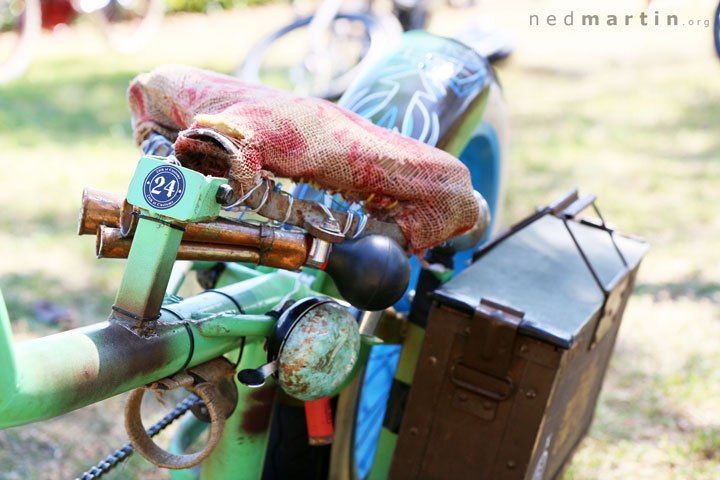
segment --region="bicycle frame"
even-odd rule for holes
[[[12,345],[9,319],[4,304],[0,302],[1,342],[0,357],[7,370],[0,380],[0,429],[53,417],[174,374],[186,364],[191,367],[237,349],[243,337],[247,337],[239,368],[254,368],[267,361],[263,343],[274,327],[275,319],[261,314],[290,298],[298,299],[315,294],[299,277],[280,272],[269,274],[234,265],[232,276],[240,280],[216,291],[221,293],[203,293],[172,305],[172,312],[185,318],[201,318],[185,323],[179,322],[169,310],[163,312],[159,322],[168,323],[156,329],[156,336],[150,339],[131,333],[115,319],[94,325]],[[229,473],[241,468],[248,472],[248,478],[256,478],[261,471],[275,386],[271,382],[258,389],[250,389],[238,383],[238,409],[227,421],[226,432],[216,450],[203,464],[203,478],[228,478]],[[246,311],[245,315],[228,313],[237,310],[236,301]],[[190,335],[194,342],[194,352],[190,346]]]
[[[0,357],[7,370],[0,381],[0,429],[53,417],[174,374],[186,365],[191,367],[238,349],[243,337],[247,338],[238,368],[254,368],[266,361],[265,338],[271,335],[276,319],[262,314],[291,298],[296,300],[315,294],[306,283],[313,277],[283,273],[263,273],[243,266],[234,266],[224,277],[234,282],[216,291],[206,292],[172,305],[172,310],[163,310],[154,338],[148,339],[128,331],[119,320],[111,320],[86,327],[12,345],[9,319],[4,304],[0,304],[1,339]],[[213,453],[203,464],[203,478],[228,478],[231,472],[246,471],[248,478],[257,478],[262,470],[268,426],[274,398],[275,385],[269,381],[265,386],[252,390],[238,383],[238,410],[227,420],[226,433]],[[238,314],[236,304],[241,304],[246,314]],[[179,322],[175,315],[194,320]]]
[[[235,360],[240,354],[238,370],[253,369],[267,362],[265,340],[273,331],[276,319],[266,313],[281,306],[288,299],[299,299],[320,294],[338,296],[323,272],[294,273],[260,267],[256,269],[230,264],[219,278],[216,290],[210,290],[176,303],[169,297],[163,302],[165,291],[174,295],[187,269],[179,268],[171,273],[182,234],[151,219],[141,219],[136,230],[128,263],[113,311],[108,320],[91,326],[12,345],[9,319],[3,305],[0,309],[0,361],[7,365],[7,374],[0,379],[0,429],[49,418],[173,375],[186,367],[192,367],[223,355]],[[250,389],[235,380],[239,396],[236,410],[227,420],[224,434],[215,450],[202,463],[202,479],[229,478],[241,471],[248,478],[259,478],[262,472],[276,387],[272,380],[259,389]],[[349,385],[338,402],[338,438],[332,450],[352,452],[354,413],[352,405],[362,379],[357,373],[362,370],[374,340],[365,337],[356,366],[342,387]],[[488,101],[490,81],[478,74],[479,99],[466,113],[451,137],[441,146],[457,155],[463,150]],[[385,339],[389,343],[403,343],[402,354],[395,378],[410,385],[424,332],[422,328],[409,323],[403,339],[398,335]],[[187,222],[214,219],[220,211],[208,198],[206,188],[198,185],[195,198],[180,215],[169,215]],[[172,453],[180,453],[200,431],[199,421],[188,415],[171,445]],[[377,461],[380,465],[376,472],[386,472],[392,459],[395,437],[383,431]],[[141,203],[142,184],[132,184],[127,200],[134,205]],[[195,478],[190,470],[176,470],[170,472],[174,479]],[[212,264],[197,262],[192,268],[209,268]],[[139,168],[136,178],[144,178],[148,171]],[[215,179],[210,183],[216,188],[225,180]],[[131,310],[139,319],[123,315]],[[400,330],[395,323],[389,329]]]
[[[255,368],[267,362],[266,340],[273,332],[277,320],[265,312],[279,309],[286,301],[320,295],[325,283],[325,273],[310,273],[258,270],[238,265],[228,265],[221,278],[221,288],[209,290],[180,301],[164,293],[176,291],[188,270],[182,267],[169,286],[172,269],[182,233],[149,209],[138,224],[129,259],[113,309],[108,321],[13,345],[9,317],[0,293],[0,359],[7,368],[0,381],[0,429],[50,418],[173,375],[178,372],[234,351],[238,362],[236,369]],[[245,471],[248,478],[258,478],[262,471],[276,384],[271,381],[256,389],[247,388],[235,379],[238,395],[237,410],[227,419],[225,433],[211,455],[203,462],[203,478],[228,478],[232,472]],[[183,202],[171,214],[173,218],[191,221],[212,218],[219,213],[219,205],[210,198],[225,179],[213,179],[191,171],[186,171]],[[129,192],[134,204],[143,204],[137,198],[149,171],[168,164],[156,158],[142,157]],[[369,347],[365,346],[359,358],[366,358]],[[208,263],[198,262],[195,268],[207,267]],[[150,314],[157,309],[161,312],[156,318]]]

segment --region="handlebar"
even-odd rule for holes
[[[296,270],[308,264],[310,238],[302,232],[238,222],[228,218],[221,217],[214,221],[187,224],[177,255],[178,260],[245,262],[290,270]],[[405,253],[395,241],[381,235],[369,235],[358,239],[334,243],[326,262],[317,266],[326,271],[335,282],[341,295],[355,307],[365,310],[381,310],[395,303],[404,293],[409,281],[410,267]],[[115,194],[87,188],[83,192],[82,208],[78,226],[78,234],[96,233],[96,257],[101,258],[128,258],[136,226],[128,221],[128,209],[120,206],[124,201]],[[309,217],[298,199],[291,203],[298,206],[305,219]],[[120,224],[127,221],[127,236],[123,236]],[[361,220],[357,215],[350,215],[348,221]],[[375,222],[380,225],[391,225],[384,222]],[[302,202],[311,206],[311,202]],[[341,213],[332,211],[332,215]],[[274,198],[285,198],[279,195]]]

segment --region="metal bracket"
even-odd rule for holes
[[[149,336],[154,335],[155,321],[159,315],[162,302],[185,228],[188,223],[213,219],[218,216],[221,206],[217,200],[219,189],[228,183],[226,179],[209,177],[188,169],[169,164],[161,158],[144,156],[139,161],[127,195],[128,207],[135,206],[139,219],[128,257],[128,262],[113,307],[110,319],[121,321],[138,334]]]
[[[338,222],[331,212],[325,205],[318,203],[318,206],[322,209],[326,216],[326,218],[321,222],[317,222],[312,219],[306,219],[303,227],[314,237],[330,243],[342,243],[345,239],[345,235],[341,230]]]
[[[476,394],[498,402],[509,398],[515,392],[515,384],[508,372],[512,361],[517,333],[517,329],[525,313],[483,298],[475,311],[470,326],[467,330],[468,336],[461,356],[451,361],[450,378],[457,386]]]
[[[599,288],[603,292],[604,299],[600,314],[596,323],[592,339],[589,345],[589,349],[594,348],[610,328],[623,301],[627,294],[630,268],[614,237],[614,231],[607,226],[603,216],[595,203],[596,195],[587,195],[579,198],[575,190],[574,195],[570,195],[565,203],[553,210],[553,214],[562,220],[581,257]],[[607,232],[615,250],[624,268],[611,281],[608,285],[604,285],[595,269],[570,226],[569,221],[574,219],[582,211],[591,206],[599,219],[599,224],[587,221],[580,221],[584,225],[593,227]]]

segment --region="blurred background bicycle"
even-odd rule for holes
[[[720,262],[718,205],[720,201],[720,81],[720,64],[715,48],[713,26],[718,0],[695,2],[667,0],[650,9],[679,16],[679,26],[562,26],[563,15],[593,14],[637,15],[647,7],[646,0],[536,1],[481,0],[467,10],[435,5],[427,28],[440,35],[453,36],[482,17],[491,16],[512,33],[517,49],[497,70],[506,95],[512,135],[506,197],[501,223],[526,216],[530,204],[540,205],[576,184],[598,194],[609,217],[652,242],[653,249],[638,277],[638,288],[625,320],[593,425],[564,480],[686,479],[717,480],[720,455]],[[87,255],[95,240],[77,236],[74,226],[80,199],[66,192],[80,192],[84,184],[97,184],[115,192],[126,188],[136,156],[124,93],[131,77],[165,63],[183,63],[230,73],[258,41],[298,17],[287,1],[258,5],[260,0],[226,0],[238,8],[220,11],[217,1],[167,0],[195,12],[167,16],[149,47],[130,57],[108,49],[89,22],[77,21],[61,35],[42,35],[32,64],[22,79],[0,86],[0,162],[7,176],[0,190],[0,248],[4,253],[0,268],[0,284],[14,320],[13,330],[18,340],[47,335],[104,315],[117,290],[123,261],[100,263]],[[125,408],[123,395],[50,421],[0,432],[0,477],[15,480],[30,478],[70,478],[112,446],[126,440],[125,428],[117,420]],[[166,480],[141,458],[132,459],[107,478]],[[529,26],[529,14],[543,18],[555,14],[558,25]],[[148,423],[155,423],[166,411],[148,409]],[[689,19],[702,19],[703,25],[681,25]],[[88,434],[98,435],[101,441],[87,442]],[[32,308],[40,297],[45,303]]]
[[[324,0],[318,3],[310,0],[292,0],[292,6],[297,18],[292,22],[271,33],[254,46],[234,75],[249,83],[262,83],[301,94],[331,99],[337,99],[365,67],[382,55],[386,48],[399,38],[403,31],[425,29],[435,4],[434,0],[396,0],[388,1],[358,0]],[[486,19],[482,20],[454,36],[494,63],[505,58],[513,51],[513,41],[505,31]]]
[[[129,54],[138,52],[150,41],[157,30],[164,15],[165,0],[0,0],[0,84],[22,75],[32,61],[34,49],[42,29],[51,30],[61,29],[74,21],[81,15],[86,15],[96,24],[112,48],[122,53]]]

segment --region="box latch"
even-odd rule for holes
[[[464,389],[492,400],[501,401],[510,397],[515,389],[515,383],[508,373],[514,350],[518,327],[525,313],[483,298],[475,311],[469,329],[466,329],[468,336],[461,356],[454,359],[450,368],[450,377],[455,384]]]

